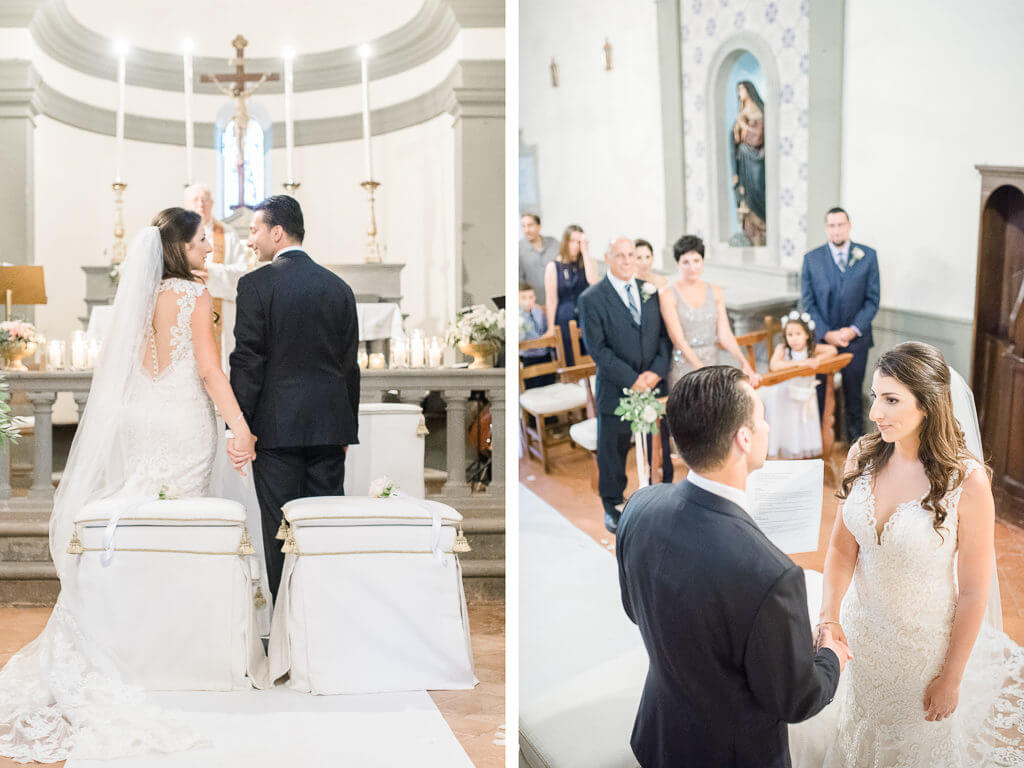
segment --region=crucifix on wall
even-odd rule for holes
[[[602,48],[604,57],[605,71],[611,71],[613,68],[612,47],[607,37],[606,37]]]
[[[236,52],[235,58],[229,60],[229,64],[235,67],[235,73],[229,76],[203,75],[200,80],[205,83],[214,83],[222,93],[234,99],[235,109],[232,119],[235,126],[238,149],[237,171],[238,175],[238,204],[231,208],[245,207],[245,135],[249,119],[249,114],[247,106],[248,98],[265,82],[271,82],[280,80],[278,73],[245,73],[244,51],[249,42],[240,34],[231,42]],[[248,83],[255,83],[250,87],[246,87]]]

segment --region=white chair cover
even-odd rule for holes
[[[322,497],[292,501],[283,508],[298,552],[287,553],[271,631],[270,650],[272,680],[290,671],[289,687],[316,694],[346,694],[417,690],[463,689],[475,686],[468,619],[458,558],[452,551],[461,514],[446,505],[409,498]]]
[[[227,690],[266,686],[267,662],[255,623],[252,577],[256,570],[253,555],[240,554],[245,524],[245,508],[233,501],[211,498],[192,498],[176,500],[146,501],[125,510],[125,499],[109,499],[91,503],[78,512],[74,521],[83,550],[75,564],[83,627],[115,657],[124,681],[151,690]],[[122,511],[113,534],[113,550],[105,565],[110,514]]]

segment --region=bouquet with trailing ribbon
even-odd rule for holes
[[[630,389],[623,389],[623,396],[614,412],[621,420],[629,423],[636,447],[636,458],[638,477],[640,488],[649,485],[649,464],[646,452],[646,437],[650,434],[658,435],[660,418],[665,412],[665,407],[651,390],[637,391]]]

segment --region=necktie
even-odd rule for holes
[[[641,317],[640,309],[633,292],[635,285],[631,282],[626,284],[626,291],[628,306],[634,322],[638,325],[640,325]]]
[[[838,265],[841,272],[845,272],[847,265],[847,256],[845,251],[840,251],[837,255]]]

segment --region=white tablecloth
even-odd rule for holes
[[[401,336],[403,332],[402,325],[402,316],[398,305],[394,303],[357,303],[357,310],[360,341],[386,339]]]
[[[360,341],[384,339],[388,339],[402,335],[402,316],[398,305],[394,303],[357,303],[357,310]],[[93,308],[87,331],[88,336],[103,340],[109,327],[112,305],[101,305]]]

